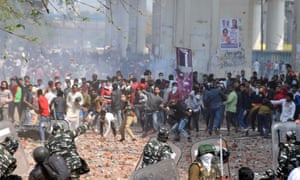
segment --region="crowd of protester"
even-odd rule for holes
[[[204,74],[199,83],[197,71],[193,73],[193,86],[189,94],[184,96],[178,86],[175,75],[170,74],[167,78],[162,71],[155,77],[150,70],[146,70],[143,76],[138,79],[132,73],[125,77],[120,70],[105,80],[99,80],[98,75],[94,73],[89,81],[88,76],[79,79],[68,76],[62,80],[58,74],[46,83],[41,79],[33,82],[30,76],[18,77],[12,77],[9,82],[2,81],[0,94],[1,110],[1,120],[10,120],[17,126],[22,126],[28,124],[40,124],[41,141],[45,141],[42,125],[50,119],[63,119],[69,122],[71,131],[76,129],[85,118],[92,118],[95,131],[103,134],[103,120],[99,117],[104,117],[104,112],[113,114],[117,121],[111,121],[114,133],[118,127],[121,134],[121,141],[125,140],[125,132],[127,132],[133,141],[137,137],[131,129],[132,124],[136,124],[143,130],[142,137],[158,132],[161,126],[168,125],[173,133],[174,141],[180,141],[181,134],[187,141],[191,141],[190,131],[199,131],[200,123],[204,124],[209,134],[219,134],[222,125],[226,126],[228,136],[233,131],[243,131],[247,134],[249,130],[258,131],[263,137],[269,137],[271,124],[276,121],[284,122],[297,119],[300,112],[300,103],[297,78],[291,66],[286,64],[287,73],[273,76],[271,80],[257,77],[257,73],[253,72],[250,78],[246,79],[244,70],[234,78],[229,71],[226,78],[214,78],[214,74]]]
[[[65,120],[69,123],[70,130],[75,131],[86,121],[91,122],[92,130],[100,135],[105,136],[104,128],[106,121],[110,121],[112,133],[115,138],[119,133],[121,142],[131,140],[136,142],[137,136],[146,137],[159,131],[164,127],[168,127],[172,134],[173,141],[180,141],[181,136],[188,142],[192,142],[192,131],[198,132],[204,125],[208,134],[220,135],[221,127],[225,127],[228,137],[233,132],[244,132],[246,136],[250,130],[255,131],[265,138],[270,137],[272,123],[294,121],[298,119],[300,111],[300,101],[299,84],[296,74],[290,65],[286,63],[286,73],[273,76],[270,80],[268,78],[258,77],[255,70],[248,79],[244,70],[234,77],[229,72],[225,78],[215,78],[213,74],[203,74],[199,82],[197,72],[193,72],[193,85],[188,94],[184,95],[178,85],[176,76],[171,74],[166,77],[162,71],[155,77],[150,70],[146,70],[140,79],[131,73],[126,78],[120,70],[105,80],[100,80],[97,74],[93,73],[90,80],[89,77],[73,78],[70,74],[63,78],[57,75],[46,83],[41,79],[34,81],[27,75],[23,77],[11,77],[9,81],[1,80],[0,99],[0,121],[11,121],[18,128],[28,125],[35,125],[39,128],[41,142],[47,142],[44,125],[52,119]],[[133,125],[140,128],[142,132],[131,130]]]

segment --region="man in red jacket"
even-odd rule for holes
[[[44,98],[43,92],[40,88],[37,92],[38,99],[38,103],[39,107],[38,106],[39,120],[39,130],[42,143],[44,140],[45,142],[45,127],[50,124],[49,120],[50,112],[48,101],[45,97]]]
[[[104,110],[109,111],[110,111],[111,107],[111,102],[112,98],[111,93],[112,95],[112,86],[109,80],[106,80],[105,85],[102,87],[101,92],[101,96],[104,106]]]

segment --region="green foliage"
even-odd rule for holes
[[[0,0],[0,30],[8,33],[9,34],[14,35],[21,38],[32,41],[36,41],[36,38],[29,37],[24,34],[20,33],[23,29],[24,30],[27,23],[26,21],[29,17],[26,12],[31,8],[31,5],[29,1],[23,0]]]
[[[89,21],[91,19],[87,17],[83,17],[82,20],[85,21]]]
[[[113,19],[109,19],[108,22],[112,24],[114,24],[114,20]]]
[[[43,14],[39,11],[35,9],[32,9],[31,14],[33,17],[37,17],[38,16]]]
[[[0,31],[3,31],[9,34],[29,41],[34,42],[38,41],[39,39],[43,40],[43,36],[49,36],[53,30],[50,23],[44,18],[44,14],[48,12],[48,7],[47,0],[0,0]],[[106,1],[109,4],[105,4],[102,0],[97,0],[100,6],[91,5],[83,1],[78,2],[90,8],[94,8],[96,12],[100,13],[104,13],[105,10],[110,12],[107,14],[105,14],[108,21],[108,23],[112,24],[118,31],[122,30],[122,27],[117,25],[113,18],[112,0]],[[69,10],[73,10],[77,20],[82,20],[83,22],[90,21],[90,17],[80,15],[76,12],[75,8],[69,8]],[[118,0],[123,4],[124,8],[133,9],[139,13],[142,14],[140,10],[136,8],[126,0]],[[74,6],[72,0],[61,0],[64,2],[61,6]],[[67,14],[61,13],[67,18],[69,18]]]
[[[69,0],[65,0],[65,4],[67,5],[71,5],[71,1]]]

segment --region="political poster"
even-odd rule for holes
[[[240,22],[238,18],[227,18],[225,19],[221,19],[221,26],[220,39],[220,48],[224,50],[235,50],[239,48],[239,30]]]

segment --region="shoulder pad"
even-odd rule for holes
[[[202,168],[203,167],[201,163],[199,161],[195,160],[196,161],[192,162],[191,166],[194,165],[199,166],[197,167]]]

